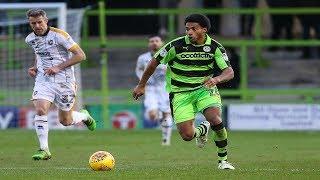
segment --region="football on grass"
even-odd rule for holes
[[[108,171],[113,169],[115,165],[115,160],[113,156],[109,152],[103,151],[97,151],[90,156],[89,161],[89,166],[95,171]]]

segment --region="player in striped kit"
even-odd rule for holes
[[[166,78],[166,87],[169,92],[171,112],[175,123],[182,139],[186,141],[196,140],[196,146],[203,148],[208,140],[208,133],[211,127],[213,134],[214,142],[217,147],[218,165],[218,169],[235,169],[232,164],[227,161],[227,147],[228,143],[227,136],[227,132],[222,121],[221,114],[222,104],[220,95],[216,85],[228,81],[235,76],[224,47],[219,43],[207,34],[211,26],[208,18],[201,14],[190,14],[185,20],[186,35],[177,38],[171,41],[161,48],[153,57],[143,74],[140,81],[133,91],[133,98],[137,99],[145,93],[146,83],[157,67],[161,64],[167,65]],[[205,116],[206,120],[201,123],[198,127],[194,127],[194,120],[197,112],[201,112]],[[213,74],[215,69],[220,69],[222,72],[218,75]]]

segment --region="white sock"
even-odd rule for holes
[[[35,128],[38,138],[41,150],[49,150],[48,143],[48,132],[49,130],[48,125],[47,116],[43,116],[35,115],[34,122]]]
[[[73,125],[79,123],[79,122],[83,122],[88,120],[87,114],[75,111],[72,112],[72,117],[73,121],[72,123]]]
[[[163,119],[162,119],[161,123],[162,137],[163,141],[169,144],[170,144],[172,129],[172,119],[169,115],[169,117],[167,117]]]

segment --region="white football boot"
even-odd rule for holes
[[[218,165],[218,169],[227,170],[234,170],[235,169],[233,165],[232,164],[228,162],[223,160],[224,161],[219,162]]]
[[[164,146],[170,146],[171,145],[170,140],[162,140],[161,145]]]

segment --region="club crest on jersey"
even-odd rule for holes
[[[228,58],[227,54],[225,53],[221,54],[224,56],[222,56],[225,61],[229,61]]]
[[[167,53],[166,49],[162,49],[159,54],[161,57],[165,57],[167,54]]]
[[[204,52],[210,52],[211,50],[210,46],[204,46],[203,49]]]
[[[53,40],[49,40],[48,43],[50,45],[54,44],[53,43]]]

